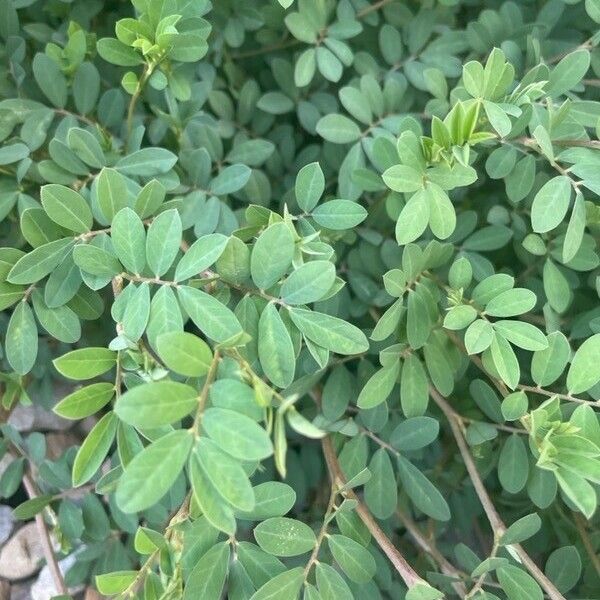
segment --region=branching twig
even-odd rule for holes
[[[420,548],[426,553],[439,565],[441,572],[449,576],[459,579],[463,579],[463,574],[446,559],[442,554],[422,533],[415,522],[407,515],[398,508],[396,514],[402,523],[404,527]],[[451,584],[455,590],[462,599],[466,594],[466,589],[464,585],[461,581],[457,581]]]
[[[52,576],[56,590],[60,594],[67,595],[68,591],[59,566],[55,556],[49,532],[42,513],[37,513],[35,519],[41,542],[45,559]],[[23,485],[29,498],[32,499],[38,497],[37,487],[27,473],[23,477]]]
[[[448,421],[474,488],[490,524],[495,538],[499,537],[506,531],[506,527],[487,492],[465,440],[460,423],[460,418],[444,397],[434,388],[430,386],[430,395],[445,415]],[[565,600],[564,597],[519,544],[512,544],[522,563],[536,580],[551,600]]]
[[[349,490],[344,493],[347,497],[357,502],[356,512],[368,529],[380,548],[388,558],[406,585],[410,588],[418,584],[428,585],[426,581],[418,575],[399,551],[392,543],[382,530],[367,508],[358,498],[352,490]],[[330,472],[333,480],[339,486],[343,486],[346,480],[340,466],[329,436],[322,438],[322,449]]]
[[[580,513],[573,513],[575,524],[584,547],[597,574],[600,578],[600,555],[595,550],[592,544],[592,542],[586,528],[586,522]]]

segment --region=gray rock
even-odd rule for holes
[[[20,404],[14,408],[8,422],[21,432],[34,431],[63,431],[71,427],[73,422],[62,418],[38,405],[24,406]]]
[[[49,600],[60,592],[56,589],[52,575],[48,566],[44,566],[36,580],[31,587],[31,600]],[[63,576],[69,568],[75,563],[75,555],[69,555],[58,563]],[[72,589],[68,591],[72,594],[77,593],[77,589]]]
[[[16,581],[24,579],[34,574],[40,569],[44,554],[37,527],[36,522],[29,522],[21,528],[9,539],[0,552],[0,576],[10,581]]]
[[[15,520],[12,514],[12,508],[4,505],[0,505],[0,545],[4,543],[10,536],[14,527]]]

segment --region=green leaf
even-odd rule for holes
[[[383,173],[382,177],[387,186],[394,191],[407,193],[421,190],[424,186],[424,181],[423,174],[409,166],[399,164],[389,168]]]
[[[481,319],[477,319],[469,325],[465,333],[464,341],[468,354],[477,354],[486,350],[492,343],[494,332],[492,325],[489,321]]]
[[[58,358],[54,359],[53,363],[58,372],[69,379],[80,380],[90,379],[106,372],[116,365],[116,361],[117,353],[102,347],[88,347],[74,350],[65,354]]]
[[[194,498],[207,520],[215,529],[223,532],[230,536],[235,534],[236,528],[236,523],[233,510],[223,499],[209,478],[205,470],[200,466],[197,453],[192,452],[189,464],[189,469],[190,477]]]
[[[542,523],[540,518],[537,513],[531,513],[519,519],[508,528],[500,538],[500,544],[504,545],[517,544],[531,537],[537,533],[541,527]]]
[[[87,165],[93,168],[102,168],[105,164],[105,160],[104,153],[96,137],[87,130],[75,127],[69,130],[67,138],[70,149]]]
[[[32,369],[35,363],[38,352],[38,333],[32,310],[27,303],[22,301],[17,305],[10,318],[6,332],[5,345],[5,351],[8,362],[14,371],[20,375],[24,375]]]
[[[493,324],[494,329],[511,343],[526,350],[535,351],[543,350],[548,347],[548,342],[545,335],[535,326],[522,321],[500,320]]]
[[[105,218],[110,222],[120,211],[128,206],[128,195],[127,186],[124,178],[117,170],[110,168],[103,168],[100,173],[97,179],[97,191],[98,203],[101,211]]]
[[[168,172],[174,166],[177,161],[177,156],[168,150],[163,148],[142,148],[119,159],[115,165],[114,168],[124,175],[142,177],[154,177]]]
[[[433,442],[437,437],[439,432],[439,423],[435,418],[424,416],[420,416],[407,419],[399,424],[392,432],[390,436],[390,442],[392,446],[401,451],[412,451],[417,450],[426,446]]]
[[[571,471],[564,469],[560,469],[554,472],[559,485],[562,491],[566,496],[578,509],[587,519],[591,519],[597,507],[597,496],[594,487],[583,477]]]
[[[68,229],[77,233],[84,233],[90,231],[93,223],[92,213],[87,203],[80,194],[64,186],[55,184],[46,185],[41,188],[41,202],[49,217],[56,223]]]
[[[218,600],[221,598],[226,576],[229,568],[230,550],[229,542],[221,542],[216,544],[201,557],[187,579],[183,596],[183,600],[193,600],[199,598],[206,600]]]
[[[188,431],[178,430],[169,433],[153,442],[133,458],[126,468],[118,483],[116,493],[116,503],[124,513],[132,513],[144,510],[152,506],[161,499],[171,487],[179,475],[188,457],[193,441],[193,437]]]
[[[109,412],[100,419],[88,434],[76,455],[74,460],[72,478],[74,487],[79,487],[91,479],[96,473],[101,466],[112,445],[116,432],[118,422],[113,413]]]
[[[376,570],[375,560],[368,550],[358,543],[350,538],[336,534],[327,536],[327,542],[332,554],[334,558],[348,578],[357,583],[365,583],[371,580],[375,574]]]
[[[503,488],[510,493],[515,494],[522,490],[527,481],[529,470],[528,454],[522,438],[515,433],[508,437],[501,450],[498,463],[498,477]]]
[[[575,87],[585,75],[589,69],[591,57],[588,49],[580,49],[566,55],[551,71],[547,88],[553,98],[561,95]]]
[[[516,288],[504,291],[495,296],[488,301],[485,307],[485,313],[490,316],[497,317],[510,317],[519,315],[528,312],[535,306],[537,299],[535,293],[525,288]]]
[[[379,448],[374,454],[369,464],[369,469],[371,476],[364,486],[364,498],[367,505],[375,517],[382,519],[386,519],[392,516],[397,507],[397,485],[395,476],[391,461],[385,448]]]
[[[260,362],[265,374],[273,384],[281,388],[286,388],[291,384],[294,378],[296,361],[292,339],[274,303],[269,303],[262,312],[258,328],[258,351]]]
[[[547,335],[548,345],[546,349],[535,352],[532,359],[531,368],[531,375],[535,382],[540,386],[545,386],[554,382],[563,372],[570,358],[571,350],[568,340],[562,333],[557,331]]]
[[[276,481],[268,481],[257,485],[253,488],[255,501],[254,508],[248,511],[236,511],[236,516],[240,518],[257,521],[284,515],[291,510],[296,501],[296,493],[289,485]]]
[[[144,186],[136,197],[133,208],[138,215],[142,218],[146,218],[154,214],[164,201],[165,193],[165,187],[158,181],[153,179]]]
[[[95,576],[95,580],[98,591],[103,594],[108,595],[114,595],[124,591],[133,583],[138,575],[138,571],[117,571],[113,572]]]
[[[103,38],[97,41],[97,48],[98,52],[103,59],[115,65],[127,67],[128,66],[135,66],[143,63],[143,57],[132,48],[118,40],[113,38]]]
[[[430,206],[428,198],[429,194],[426,190],[421,190],[412,195],[402,210],[396,223],[395,232],[396,240],[399,245],[405,245],[418,239],[426,229],[429,222],[430,214]]]
[[[400,370],[399,362],[395,361],[394,363],[377,371],[372,375],[363,388],[360,393],[357,402],[357,406],[362,409],[367,409],[372,408],[386,401],[396,383]]]
[[[251,596],[250,600],[296,600],[304,582],[303,567],[296,567],[275,576],[263,585]]]
[[[425,477],[422,472],[400,454],[397,458],[398,473],[403,489],[417,508],[434,519],[442,521],[448,521],[451,517],[450,509],[444,498],[434,485]]]
[[[149,267],[156,277],[163,275],[171,266],[178,252],[181,241],[182,231],[182,226],[181,219],[177,210],[172,209],[161,213],[154,220],[148,229],[146,240],[146,258]]]
[[[427,376],[424,368],[418,357],[414,354],[410,354],[404,361],[401,378],[400,394],[402,410],[404,414],[407,418],[424,415],[428,405],[429,393]]]
[[[14,509],[12,514],[15,519],[22,520],[29,520],[39,513],[52,502],[54,496],[47,494],[49,495],[43,495],[32,498],[20,504]]]
[[[220,450],[216,444],[207,438],[201,438],[197,443],[194,450],[198,464],[221,497],[231,506],[242,511],[251,511],[255,505],[254,491],[246,474],[241,464]]]
[[[447,239],[454,231],[456,227],[456,215],[454,207],[447,194],[438,186],[434,184],[429,184],[426,189],[429,208],[429,225],[433,234],[440,239]]]
[[[223,342],[241,333],[242,329],[238,320],[232,311],[215,298],[198,289],[180,285],[176,291],[184,308],[196,326],[208,337],[218,342]]]
[[[58,108],[62,108],[66,105],[68,93],[67,88],[67,82],[65,77],[57,63],[45,53],[37,53],[33,59],[32,68],[34,77],[39,87],[43,93],[54,106]]]
[[[39,246],[19,259],[14,265],[7,276],[7,281],[14,284],[30,284],[38,281],[47,275],[57,267],[65,258],[70,251],[74,243],[72,239],[66,238],[56,240]]]
[[[82,271],[103,278],[109,279],[121,273],[123,270],[122,266],[114,254],[92,243],[87,244],[77,244],[73,249],[73,259],[75,263]]]
[[[191,245],[179,262],[176,268],[174,280],[178,282],[199,275],[215,263],[223,253],[228,242],[228,238],[222,234],[214,233],[199,238]]]
[[[29,154],[29,148],[25,144],[17,142],[13,144],[3,146],[0,150],[0,165],[6,165],[14,163],[26,158]]]
[[[290,274],[281,287],[280,293],[281,297],[286,304],[299,305],[315,302],[325,297],[335,282],[336,272],[334,264],[329,261],[319,260],[315,260],[302,265]]]
[[[137,275],[141,274],[146,264],[146,235],[144,226],[140,218],[131,208],[125,207],[118,211],[112,220],[111,229],[111,238],[116,255],[119,260],[128,271]]]
[[[317,133],[327,141],[339,144],[344,144],[356,141],[361,137],[361,131],[357,124],[347,117],[340,114],[329,114],[320,118],[316,126]]]
[[[503,417],[507,420],[511,421],[520,419],[522,417],[526,414],[528,407],[528,399],[524,392],[520,391],[511,393],[503,399],[501,407]]]
[[[323,562],[319,562],[316,567],[315,574],[321,600],[353,600],[352,592],[343,578],[333,567],[328,564]]]
[[[282,221],[272,225],[263,231],[256,241],[252,250],[250,268],[253,281],[260,289],[268,289],[280,279],[287,271],[291,264],[295,248],[294,239],[288,225]]]
[[[212,353],[209,346],[202,340],[196,336],[187,332],[173,331],[158,335],[156,342],[157,350],[160,358],[167,367],[175,372],[188,377],[199,377],[206,374],[210,367],[212,359]]]
[[[576,352],[571,363],[567,376],[567,388],[571,394],[575,394],[589,390],[592,387],[600,380],[600,370],[597,368],[600,363],[600,333],[597,333],[584,341]]]
[[[100,91],[100,75],[95,65],[90,62],[83,62],[78,67],[73,80],[73,96],[76,108],[79,113],[84,115],[92,112],[96,105]]]
[[[284,517],[275,517],[266,520],[258,524],[254,530],[254,536],[261,548],[267,552],[276,556],[288,557],[306,553],[312,550],[316,543],[316,538],[314,533],[310,527],[301,521]]]
[[[522,600],[525,598],[532,600],[543,600],[543,594],[537,583],[530,575],[520,568],[508,565],[497,569],[497,576],[502,589],[506,594],[509,600]]]
[[[154,428],[173,423],[180,420],[191,412],[197,405],[197,398],[198,394],[194,388],[188,385],[171,381],[157,381],[159,382],[144,383],[136,386],[127,391],[119,397],[115,405],[115,412],[120,419],[136,427],[145,428]]]
[[[584,199],[581,193],[577,191],[571,214],[563,244],[562,257],[563,262],[567,263],[575,257],[581,246],[583,241],[584,232],[586,224],[586,212]]]
[[[367,216],[367,212],[364,207],[356,202],[340,199],[328,201],[318,206],[312,211],[312,215],[317,224],[328,229],[337,230],[351,229],[364,221]]]
[[[265,459],[273,453],[273,447],[270,439],[266,431],[250,418],[228,409],[216,408],[209,408],[203,413],[202,426],[206,433],[226,452],[235,458],[242,460],[251,461],[255,460],[259,461]]]
[[[313,210],[318,203],[325,189],[325,178],[318,162],[314,162],[306,165],[299,171],[296,177],[295,188],[295,194],[297,202],[300,208],[308,213]]]
[[[449,309],[444,318],[443,324],[445,328],[452,330],[459,330],[463,329],[472,323],[477,318],[477,311],[472,305],[462,304],[453,307]]]
[[[271,141],[260,139],[254,139],[245,141],[235,145],[226,156],[226,160],[231,163],[242,163],[248,166],[259,166],[271,156],[275,149],[275,145]]]
[[[209,187],[212,194],[217,195],[222,195],[234,193],[244,187],[248,181],[252,171],[248,166],[241,164],[235,164],[227,167],[220,172],[210,183]]]
[[[289,313],[293,322],[303,335],[315,343],[333,352],[344,355],[357,354],[367,351],[369,344],[367,339],[363,332],[355,326],[336,317],[300,308],[290,308]]]
[[[532,227],[535,232],[542,233],[550,231],[556,228],[563,220],[569,207],[572,189],[570,179],[562,175],[553,178],[544,184],[535,197],[531,209],[531,217]]]
[[[69,419],[81,419],[94,414],[110,402],[115,393],[114,385],[112,383],[104,382],[89,385],[79,389],[70,394],[65,397],[53,407],[53,411],[61,417]]]
[[[81,336],[81,327],[79,319],[75,313],[67,306],[60,306],[56,308],[49,308],[44,301],[41,291],[34,290],[32,294],[33,307],[36,316],[41,326],[53,337],[60,341],[67,343],[73,343],[79,340]]]
[[[551,553],[546,562],[544,571],[546,575],[555,585],[560,592],[564,594],[572,589],[577,583],[582,573],[582,561],[576,546],[562,546]]]

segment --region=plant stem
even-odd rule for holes
[[[367,527],[381,549],[390,561],[409,589],[418,584],[428,585],[425,580],[418,575],[399,551],[392,543],[382,530],[367,508],[359,499],[351,489],[344,492],[345,496],[357,502],[356,512],[363,522]],[[326,436],[321,440],[323,452],[330,472],[336,485],[340,487],[346,483],[346,479],[342,471],[340,466],[329,436]]]
[[[67,595],[68,591],[59,566],[55,556],[49,532],[41,512],[35,515],[35,520],[38,530],[42,546],[45,559],[52,576],[56,590],[60,594]],[[28,474],[23,475],[23,484],[30,500],[39,496],[38,491],[36,486]]]
[[[431,542],[423,535],[415,522],[406,514],[397,508],[396,514],[409,534],[421,549],[433,559],[439,566],[442,572],[447,575],[459,579],[463,579],[463,574],[451,564]],[[466,594],[466,589],[464,585],[461,581],[457,581],[451,584],[462,599]]]
[[[506,527],[490,498],[484,485],[467,445],[462,431],[460,418],[447,401],[434,387],[430,387],[430,395],[445,415],[448,421],[476,493],[492,528],[495,539],[500,537],[506,531]],[[565,598],[539,568],[519,544],[511,545],[516,551],[522,563],[546,593],[551,600],[565,600]]]
[[[323,523],[316,540],[315,546],[311,554],[304,570],[304,581],[306,582],[312,568],[312,566],[318,562],[318,556],[320,548],[325,538],[330,518],[334,510],[335,502],[337,495],[333,473],[330,473],[331,491],[326,511],[323,518]]]
[[[580,513],[573,513],[575,524],[581,539],[584,547],[599,578],[600,576],[600,555],[595,550],[586,528],[586,522]]]
[[[141,75],[134,92],[130,100],[128,108],[126,125],[127,131],[127,140],[130,137],[132,129],[132,123],[136,105],[146,83],[152,72],[151,67],[147,64],[145,64]]]
[[[198,406],[192,427],[192,431],[197,438],[202,417],[208,396],[210,387],[215,378],[220,358],[219,350],[215,350],[211,364],[202,389],[198,398]]]

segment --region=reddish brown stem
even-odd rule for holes
[[[496,540],[506,531],[506,527],[490,498],[484,485],[468,447],[462,431],[460,418],[444,397],[434,388],[430,386],[430,395],[445,415],[448,421],[473,486],[493,531]],[[518,555],[521,562],[535,579],[551,600],[565,600],[564,597],[519,544],[512,545]]]
[[[410,588],[418,584],[423,584],[427,585],[426,581],[418,575],[399,551],[382,530],[373,516],[352,490],[344,491],[345,496],[357,502],[356,512],[368,529],[380,548],[390,561],[406,585]],[[346,483],[346,479],[342,471],[340,466],[329,436],[322,439],[322,448],[334,485],[341,487]]]

